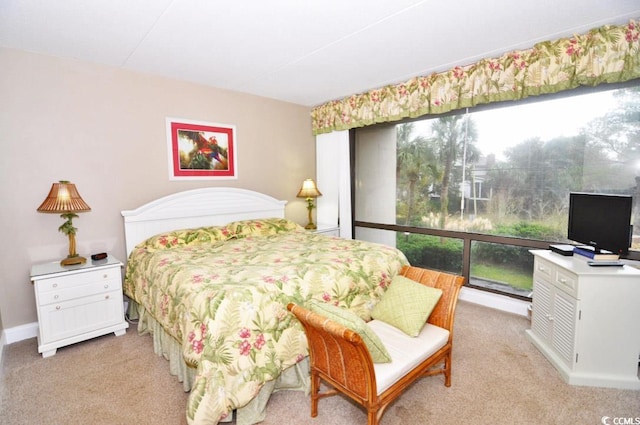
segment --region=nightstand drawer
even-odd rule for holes
[[[123,308],[121,291],[113,291],[102,294],[94,295],[65,302],[41,306],[39,310],[42,320],[40,324],[40,344],[48,344],[52,342],[94,331],[124,322],[123,317]]]
[[[113,278],[101,280],[96,282],[88,283],[79,286],[77,285],[70,287],[59,288],[59,286],[53,290],[38,293],[38,301],[39,305],[45,305],[53,303],[57,303],[69,300],[107,292],[117,290],[121,290],[122,286],[119,276],[114,276]]]
[[[120,281],[121,279],[121,274],[120,267],[111,267],[109,268],[89,271],[72,275],[55,276],[50,278],[36,280],[37,283],[36,288],[38,294],[43,294],[50,291],[58,291],[62,289],[68,289],[93,283],[108,282],[115,280]]]

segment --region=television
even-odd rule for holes
[[[632,196],[594,193],[585,193],[571,192],[569,200],[568,239],[575,242],[592,247],[597,252],[603,249],[623,256],[627,254],[631,245],[632,229],[631,221],[633,200]]]

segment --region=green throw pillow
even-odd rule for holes
[[[349,310],[335,306],[331,304],[315,300],[311,300],[306,304],[310,310],[354,331],[360,335],[368,349],[374,363],[386,363],[391,362],[391,357],[379,337],[367,326],[365,321],[353,312]]]
[[[387,291],[383,295],[372,311],[372,318],[380,320],[393,326],[410,336],[414,337],[418,335],[438,302],[442,294],[442,290],[421,284],[403,276],[395,276],[392,280]]]

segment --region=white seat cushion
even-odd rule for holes
[[[380,320],[371,320],[367,324],[379,337],[393,360],[389,363],[373,363],[376,376],[377,393],[380,394],[422,362],[441,348],[447,343],[450,331],[427,323],[416,337],[410,337],[398,329]]]

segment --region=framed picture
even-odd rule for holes
[[[236,157],[237,143],[235,126],[231,125],[188,120],[173,118],[166,118],[170,180],[232,179],[237,179],[237,162]]]

